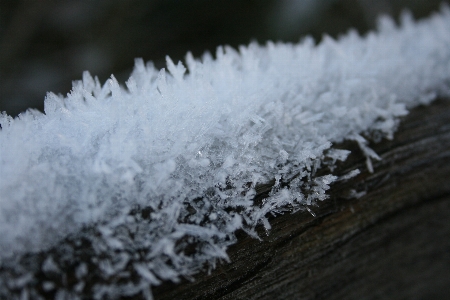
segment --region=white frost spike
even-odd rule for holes
[[[135,266],[134,267],[137,272],[150,283],[153,285],[158,285],[160,284],[160,280],[157,279],[148,268],[147,266],[141,263],[137,263],[133,265]]]
[[[326,192],[334,181],[347,179],[358,174],[358,169],[338,178],[331,175],[315,177],[319,169],[331,170],[350,153],[332,146],[347,140],[356,141],[367,159],[367,168],[373,172],[372,159],[381,159],[368,145],[363,135],[374,132],[376,136],[391,138],[401,117],[412,107],[428,103],[437,97],[450,97],[450,10],[444,7],[441,13],[423,21],[415,22],[405,15],[400,28],[390,19],[380,20],[379,32],[360,37],[354,31],[336,40],[327,37],[317,46],[311,37],[296,45],[269,42],[264,47],[254,43],[239,48],[219,47],[215,59],[207,52],[198,60],[188,53],[185,65],[167,59],[167,74],[139,58],[124,89],[113,76],[103,86],[86,71],[81,81],[74,82],[72,91],[65,97],[49,93],[45,100],[45,115],[31,109],[14,119],[3,112],[0,116],[0,265],[0,298],[15,299],[8,290],[20,288],[32,298],[31,282],[35,282],[35,265],[50,270],[53,262],[20,264],[13,270],[3,272],[3,263],[14,257],[20,258],[29,251],[40,252],[55,246],[69,236],[77,239],[81,234],[93,242],[93,258],[98,261],[100,275],[124,279],[124,269],[133,279],[121,285],[95,285],[93,299],[144,292],[164,279],[175,281],[192,275],[207,265],[214,266],[217,260],[226,258],[226,248],[236,242],[235,230],[242,230],[257,238],[255,227],[262,224],[269,231],[268,214],[304,210],[314,213],[307,205],[316,205],[327,198]],[[91,267],[80,265],[76,272],[80,291]],[[255,200],[257,189],[275,184],[264,201]],[[73,292],[61,289],[55,294],[69,299]],[[361,197],[365,193],[354,191],[349,196]],[[16,278],[4,278],[15,273]]]
[[[332,158],[334,164],[337,160],[341,161],[345,161],[351,152],[347,150],[337,149],[332,149],[327,153],[327,157]]]
[[[44,107],[45,107],[44,111],[46,115],[51,115],[63,109],[65,106],[62,98],[51,92],[49,92],[46,97],[44,101]],[[3,129],[3,124],[5,123],[0,120],[0,125],[1,123]]]
[[[356,170],[353,170],[346,174],[341,176],[336,180],[340,181],[344,181],[352,178],[360,174],[362,172],[358,169],[354,169]]]
[[[117,99],[115,100],[121,101],[122,99],[122,91],[117,80],[114,76],[115,75],[111,75],[111,79],[108,80],[108,84],[109,84],[112,95],[112,99]]]
[[[311,209],[306,206],[307,207],[305,207],[308,212],[314,217],[316,217],[316,215]]]
[[[138,88],[137,89],[137,84],[134,78],[132,77],[130,77],[126,83],[126,85],[131,94],[137,94]]]
[[[166,75],[165,70],[163,67],[158,74],[158,82],[157,80],[158,91],[160,92],[161,96],[166,97],[168,96],[168,88],[166,80]]]
[[[85,90],[89,93],[92,93],[96,88],[96,83],[94,79],[93,79],[91,75],[88,71],[84,71],[82,77],[83,86]]]
[[[166,57],[167,67],[168,69],[177,82],[182,82],[183,80],[184,73],[186,72],[186,69],[181,62],[178,62],[178,65],[175,66],[173,62],[170,58],[169,56]]]
[[[371,159],[372,158],[380,161],[381,159],[382,158],[377,155],[374,150],[367,146],[367,140],[362,137],[361,135],[357,134],[354,134],[348,138],[355,141],[359,144],[358,145],[366,157],[366,165],[370,173],[373,173],[373,167]]]

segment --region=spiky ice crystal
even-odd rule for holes
[[[45,100],[45,114],[31,109],[14,119],[3,113],[0,118],[0,259],[3,270],[0,279],[0,294],[36,298],[47,290],[64,299],[88,294],[96,299],[141,293],[151,298],[150,287],[167,280],[178,281],[180,277],[189,277],[208,265],[213,268],[218,260],[227,260],[226,248],[236,242],[235,231],[241,228],[253,236],[258,223],[270,230],[267,214],[305,209],[327,198],[326,191],[337,176],[313,176],[327,156],[330,161],[345,160],[350,151],[333,149],[333,144],[348,140],[356,141],[367,157],[370,170],[371,158],[380,159],[366,144],[363,133],[376,132],[391,139],[400,117],[406,114],[409,108],[430,102],[437,97],[450,95],[450,11],[445,6],[440,13],[418,23],[405,13],[398,28],[391,19],[382,18],[377,32],[361,37],[354,30],[337,40],[326,37],[318,46],[308,37],[297,45],[268,42],[264,47],[254,44],[236,50],[229,47],[218,47],[215,59],[208,53],[198,60],[187,54],[185,66],[167,59],[167,70],[158,70],[138,59],[132,74],[124,88],[113,77],[103,86],[86,71],[66,97],[49,93]],[[73,265],[75,284],[63,287],[48,280],[38,287],[34,277],[37,272],[60,274],[62,260],[47,253],[68,236],[73,243],[63,243],[65,259]],[[88,286],[92,269],[83,262],[76,262],[76,244],[90,240],[91,262],[103,279]],[[261,203],[254,203],[255,186],[275,181],[271,194]],[[40,252],[48,254],[38,263],[24,265],[19,261],[23,254]]]

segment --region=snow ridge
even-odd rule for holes
[[[242,229],[254,236],[257,224],[270,229],[266,214],[302,210],[314,211],[312,206],[327,198],[326,192],[337,177],[332,175],[314,176],[315,170],[323,166],[326,156],[333,164],[338,160],[345,160],[350,151],[333,149],[332,144],[354,139],[366,155],[369,171],[372,159],[380,159],[367,145],[362,133],[392,138],[400,116],[404,116],[409,108],[430,102],[437,97],[450,95],[450,9],[444,6],[441,12],[424,21],[415,22],[409,14],[404,14],[399,27],[389,18],[381,18],[378,31],[361,38],[354,30],[337,40],[326,37],[318,46],[308,37],[297,45],[268,42],[264,47],[254,44],[236,50],[229,47],[218,47],[215,60],[208,52],[199,60],[187,54],[186,67],[167,58],[167,70],[156,70],[152,64],[137,60],[134,71],[123,88],[113,76],[103,86],[86,71],[66,97],[49,93],[45,100],[45,114],[31,109],[14,119],[3,113],[0,118],[0,265],[7,266],[10,259],[27,253],[48,250],[68,236],[76,236],[85,228],[92,228],[82,235],[92,242],[94,256],[107,253],[106,258],[94,261],[104,278],[111,278],[127,269],[129,278],[116,283],[97,284],[89,288],[93,298],[99,299],[105,296],[112,298],[141,292],[151,298],[150,287],[167,280],[177,281],[182,277],[188,277],[203,269],[206,262],[212,269],[218,260],[228,260],[226,249],[236,241],[235,230]],[[19,290],[21,294],[39,298],[32,279],[35,269],[14,266],[14,280],[0,275],[0,290]],[[82,262],[76,266],[77,285],[55,291],[56,295],[75,298],[86,292],[85,281],[90,271]],[[270,196],[261,203],[254,203],[255,186],[275,180]],[[61,272],[51,255],[39,267],[45,272]],[[47,281],[44,290],[58,289]]]

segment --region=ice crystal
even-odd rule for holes
[[[259,224],[269,232],[268,214],[285,211],[307,210],[314,214],[310,207],[327,198],[326,192],[334,181],[347,179],[358,174],[356,170],[340,178],[332,175],[313,176],[326,160],[331,170],[336,161],[345,160],[350,152],[333,148],[333,144],[348,140],[356,141],[367,158],[367,167],[372,170],[372,159],[381,159],[368,146],[363,134],[375,132],[391,139],[400,116],[404,116],[409,108],[428,103],[437,97],[450,95],[450,11],[443,7],[442,12],[424,21],[416,22],[406,13],[398,28],[391,19],[381,18],[378,32],[361,37],[353,31],[335,41],[327,37],[317,46],[310,37],[296,45],[270,42],[263,46],[254,43],[239,48],[219,47],[214,58],[207,52],[200,60],[187,55],[185,64],[173,62],[167,57],[167,69],[159,70],[137,58],[134,70],[124,88],[113,76],[103,86],[86,71],[81,81],[74,82],[72,91],[65,97],[49,93],[45,100],[45,114],[31,109],[14,119],[3,113],[0,117],[0,228],[1,295],[40,298],[42,291],[51,293],[57,299],[77,298],[87,294],[96,299],[141,293],[146,297],[151,297],[150,287],[167,280],[176,281],[204,269],[205,263],[213,268],[218,260],[227,261],[226,247],[236,242],[235,231],[241,229],[256,237],[255,229]],[[261,202],[254,201],[257,185],[275,182],[268,197]],[[53,252],[36,258],[33,263],[22,263],[23,254]],[[90,265],[77,261],[80,249],[89,249]],[[72,266],[72,285],[65,284],[63,264]],[[32,278],[39,272],[49,280],[40,283]]]

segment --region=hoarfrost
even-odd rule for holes
[[[256,226],[270,230],[267,214],[303,210],[315,214],[310,207],[327,198],[326,192],[334,181],[347,179],[358,174],[358,169],[339,178],[333,175],[315,176],[315,172],[325,164],[332,171],[335,163],[346,159],[350,151],[333,148],[333,144],[348,140],[355,141],[366,156],[368,170],[373,171],[372,159],[380,160],[363,136],[383,136],[391,139],[401,117],[412,107],[428,103],[437,97],[450,95],[450,11],[445,6],[440,13],[417,24],[405,13],[398,28],[391,19],[381,18],[378,32],[359,37],[353,30],[338,40],[326,37],[317,47],[310,37],[296,45],[268,42],[264,47],[254,43],[238,48],[218,47],[215,60],[208,52],[199,60],[187,54],[186,67],[167,58],[167,72],[137,58],[134,71],[123,88],[113,76],[103,86],[86,71],[66,97],[49,93],[45,100],[45,115],[32,109],[13,119],[4,112],[0,117],[0,260],[3,270],[0,277],[0,294],[6,297],[12,294],[40,299],[38,290],[53,291],[55,298],[78,298],[87,293],[94,298],[112,298],[141,292],[147,298],[151,297],[150,287],[167,280],[177,281],[182,277],[188,278],[208,265],[214,267],[217,261],[227,261],[226,247],[236,242],[235,231],[240,229],[257,238]],[[66,286],[64,276],[41,282],[41,289],[33,286],[36,272],[57,273],[63,270],[62,264],[71,265],[73,286]],[[25,254],[49,250],[62,255],[36,256],[40,263],[21,264],[20,258]],[[254,201],[257,187],[272,181],[274,185],[267,198],[259,202]],[[76,260],[80,248],[89,249],[90,266]],[[86,285],[93,277],[102,278],[95,284]],[[364,195],[353,191],[355,198]]]

